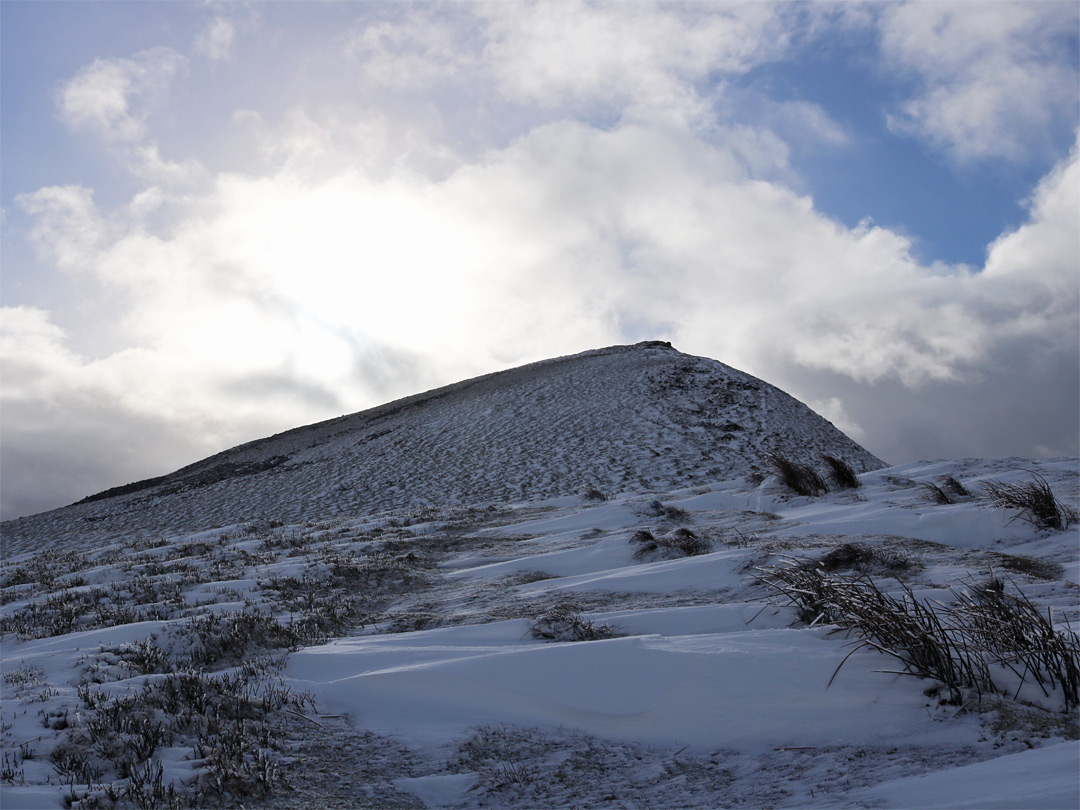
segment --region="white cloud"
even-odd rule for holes
[[[132,153],[131,172],[145,181],[168,186],[180,186],[189,185],[203,178],[206,172],[197,160],[172,161],[162,157],[158,144],[152,141],[134,148]]]
[[[205,172],[198,160],[174,161],[163,157],[158,142],[149,135],[147,122],[151,113],[166,106],[168,87],[173,76],[187,67],[187,58],[169,48],[159,47],[139,52],[129,59],[98,59],[83,68],[71,79],[62,85],[56,97],[57,108],[62,120],[75,131],[88,130],[104,140],[111,152],[122,160],[130,172],[144,182],[169,186],[187,186],[203,178]]]
[[[810,408],[828,420],[835,426],[857,442],[863,442],[866,437],[866,431],[849,415],[841,398],[835,396],[820,400],[815,400],[807,403]]]
[[[13,400],[29,400],[46,393],[49,386],[34,388],[40,381],[36,368],[48,367],[48,377],[59,377],[69,373],[81,364],[81,359],[68,352],[64,345],[66,337],[62,329],[49,321],[47,313],[39,308],[20,306],[0,308],[0,357],[3,361],[4,373],[4,397]]]
[[[35,219],[29,234],[30,242],[46,260],[67,271],[92,268],[95,255],[105,239],[109,236],[109,226],[94,204],[92,190],[79,186],[51,186],[32,193],[19,195],[16,200],[20,207]]]
[[[1080,316],[1080,159],[1079,141],[1069,158],[1061,162],[1039,185],[1029,201],[1029,220],[1014,232],[1003,234],[990,246],[984,272],[979,278],[983,286],[995,293],[982,302],[983,316],[995,322],[995,335],[1014,338],[1035,337],[1058,349],[1075,347]],[[1001,301],[1008,301],[1010,307],[1003,311]]]
[[[344,51],[360,66],[360,79],[367,84],[389,89],[421,90],[436,84],[456,82],[475,65],[476,55],[462,43],[462,32],[454,27],[450,19],[412,13],[400,20],[378,20],[362,23],[348,36]]]
[[[820,144],[831,147],[842,147],[851,144],[851,137],[839,123],[832,119],[820,105],[804,101],[789,101],[767,105],[766,119],[780,130],[792,140],[796,139],[803,143],[815,141]]]
[[[881,48],[891,68],[918,77],[919,90],[888,118],[893,129],[922,138],[962,162],[996,158],[1020,162],[1047,147],[1052,132],[1076,126],[1077,67],[1070,40],[1075,40],[1079,18],[1075,3],[985,2],[912,2],[884,7],[880,16]]]
[[[254,149],[269,171],[290,170],[311,178],[332,178],[345,167],[371,178],[385,178],[391,175],[416,174],[431,178],[444,178],[462,163],[463,158],[455,149],[440,141],[424,121],[413,121],[404,116],[394,116],[379,108],[341,105],[324,108],[315,114],[299,106],[289,108],[275,121],[269,121],[253,110],[240,110],[233,115],[233,125],[253,140]]]
[[[442,367],[442,374],[409,381],[434,384],[495,366],[622,340],[619,323],[674,323],[670,336],[748,370],[766,373],[770,362],[791,362],[867,381],[898,379],[908,385],[962,378],[978,368],[997,344],[1023,334],[1057,342],[1076,325],[1075,157],[1061,167],[1039,188],[1028,225],[996,242],[984,273],[922,266],[909,255],[907,240],[881,227],[847,229],[815,212],[812,202],[778,185],[750,178],[736,146],[719,146],[633,124],[606,131],[565,121],[546,126],[436,181],[411,173],[376,178],[356,169],[312,176],[296,161],[269,177],[220,174],[210,191],[192,195],[166,226],[152,231],[139,214],[147,198],[109,219],[97,210],[85,189],[45,189],[22,200],[36,219],[37,245],[50,260],[86,268],[134,302],[118,324],[143,352],[115,361],[116,388],[152,411],[194,418],[250,406],[215,394],[227,381],[248,375],[284,375],[355,408],[378,400],[354,374],[357,357],[373,344]],[[278,418],[304,418],[287,402]]]
[[[990,246],[985,275],[990,278],[1016,276],[1027,278],[1038,277],[1048,282],[1052,280],[1067,280],[1071,290],[1077,280],[1072,274],[1080,251],[1080,230],[1076,226],[1080,219],[1080,159],[1080,140],[1078,140],[1069,158],[1063,161],[1041,181],[1029,200],[1029,221],[1014,232],[1003,234]],[[1055,289],[1055,296],[1064,290]],[[1061,303],[1067,306],[1070,301],[1066,300]]]
[[[232,21],[224,17],[217,16],[196,36],[193,46],[194,52],[214,61],[222,60],[230,57],[235,37],[235,27]]]
[[[560,106],[598,108],[626,116],[700,124],[709,120],[709,85],[721,78],[741,74],[754,65],[777,56],[785,48],[789,34],[783,20],[787,10],[782,5],[758,3],[704,6],[646,3],[622,4],[591,4],[578,0],[570,2],[529,4],[491,4],[477,7],[477,12],[487,20],[488,43],[483,54],[506,98],[553,108]]]
[[[166,47],[158,47],[139,52],[129,59],[98,59],[82,69],[70,80],[60,87],[56,102],[61,119],[73,129],[88,129],[110,141],[119,142],[135,142],[145,136],[147,110],[157,102],[172,76],[186,66],[186,58],[174,50]]]
[[[790,37],[789,9],[781,5],[757,3],[702,6],[658,3],[597,4],[573,0],[567,2],[528,4],[484,3],[465,6],[460,14],[417,14],[363,22],[349,36],[344,50],[359,66],[360,87],[416,91],[438,86],[455,88],[455,93],[486,92],[490,85],[505,102],[552,111],[563,110],[707,126],[713,117],[709,110],[724,81],[784,52]]]

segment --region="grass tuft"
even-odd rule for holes
[[[1036,473],[1030,472],[1034,480],[1027,482],[1012,484],[999,481],[987,481],[982,485],[988,499],[996,507],[1019,511],[1016,516],[1042,529],[1064,530],[1077,521],[1078,516],[1075,510],[1059,501],[1044,478]]]
[[[920,564],[894,551],[864,543],[846,542],[826,553],[817,563],[827,572],[842,570],[854,570],[866,574],[872,573],[888,575],[897,578],[902,574],[910,572],[920,567]]]
[[[639,546],[632,557],[638,561],[649,561],[701,555],[712,551],[712,542],[706,538],[701,537],[686,528],[679,528],[666,535],[656,537],[650,532],[640,529],[631,537],[631,542]]]
[[[642,509],[642,514],[646,516],[657,517],[677,522],[689,522],[691,517],[688,511],[680,507],[663,503],[658,499],[651,499]]]
[[[588,502],[602,502],[609,499],[599,488],[592,484],[585,484],[580,488],[579,493],[582,500]]]
[[[899,597],[883,592],[870,577],[843,578],[831,575],[823,566],[793,560],[786,565],[763,571],[758,579],[797,606],[801,620],[811,624],[834,624],[853,631],[861,638],[850,654],[867,646],[898,660],[907,674],[938,680],[949,690],[951,702],[963,704],[965,690],[973,690],[980,698],[985,694],[1009,694],[1001,673],[1010,673],[1020,682],[1015,694],[1028,682],[1035,683],[1047,698],[1059,691],[1066,712],[1080,705],[1080,637],[1068,627],[1061,629],[1055,626],[1051,612],[1036,608],[1024,595],[1008,595],[1001,580],[995,579],[957,594],[958,606],[950,607],[917,598],[905,584]]]
[[[559,603],[532,623],[530,633],[534,638],[552,641],[567,641],[571,642],[600,640],[618,637],[622,634],[608,624],[597,624],[579,614],[568,603]]]
[[[818,471],[811,466],[794,461],[776,452],[766,454],[765,459],[786,487],[796,494],[804,496],[816,496],[826,494],[829,490],[828,484]]]
[[[1026,575],[1033,578],[1048,581],[1061,580],[1064,576],[1064,567],[1059,563],[1050,560],[1020,555],[1015,555],[1000,553],[992,553],[997,565],[1007,570]]]
[[[920,482],[919,487],[924,490],[932,503],[939,505],[948,505],[956,503],[955,498],[948,492],[936,483],[930,482]]]
[[[842,459],[823,453],[821,457],[826,465],[829,479],[836,489],[857,489],[862,485],[857,473],[851,465]]]
[[[970,491],[957,479],[950,475],[944,475],[939,478],[941,489],[954,497],[965,498],[971,497]]]

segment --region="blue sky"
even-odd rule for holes
[[[480,373],[603,345],[656,337],[754,373],[806,401],[889,462],[936,456],[1076,454],[1080,315],[1077,218],[1078,10],[1076,3],[418,3],[39,3],[8,0],[0,5],[3,337],[2,514],[6,518],[67,503],[90,492],[169,470],[233,444]]]
[[[800,149],[797,137],[792,137],[793,162],[803,181],[801,188],[814,197],[816,208],[852,227],[869,215],[880,225],[901,231],[914,239],[916,253],[925,261],[937,260],[981,266],[989,243],[1003,231],[1018,227],[1027,217],[1022,202],[1038,181],[1071,146],[1073,134],[1064,115],[1060,126],[1048,134],[1053,147],[1034,151],[1015,161],[998,160],[975,165],[959,164],[914,138],[901,136],[888,129],[886,113],[912,91],[911,83],[876,65],[869,56],[874,52],[876,33],[868,30],[848,41],[840,40],[825,48],[805,48],[800,60],[769,63],[752,70],[739,82],[750,92],[773,99],[816,103],[853,136],[843,149]]]

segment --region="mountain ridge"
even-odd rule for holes
[[[162,476],[104,490],[67,507],[3,523],[4,551],[88,542],[104,534],[132,531],[149,535],[206,528],[249,519],[314,520],[351,512],[411,508],[436,504],[511,501],[570,495],[586,484],[610,493],[694,485],[715,476],[753,472],[764,453],[773,451],[810,461],[822,453],[840,456],[862,472],[886,465],[821,417],[778,388],[715,360],[683,354],[664,342],[649,341],[552,358],[464,380],[347,415],[299,427],[233,447]]]

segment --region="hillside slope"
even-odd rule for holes
[[[885,464],[801,403],[771,385],[714,360],[685,355],[662,343],[651,342],[596,350],[487,375],[233,448],[165,476],[99,493],[71,506],[2,524],[4,553],[90,543],[119,534],[154,535],[190,531],[257,518],[292,522],[436,504],[524,501],[573,494],[587,484],[607,493],[629,493],[672,488],[741,475],[756,468],[765,452],[774,450],[805,461],[826,453],[843,458],[859,471],[881,468]]]

